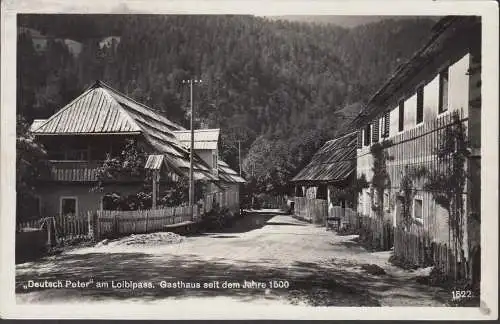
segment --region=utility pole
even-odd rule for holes
[[[241,178],[241,171],[242,167],[241,160],[241,142],[242,141],[238,140],[238,154],[239,170],[239,174]]]
[[[190,80],[182,80],[182,84],[190,84],[190,111],[191,109],[190,118],[191,139],[190,144],[190,158],[189,181],[189,203],[190,209],[191,219],[194,220],[194,186],[193,165],[194,143],[194,132],[193,121],[194,115],[193,92],[193,84],[200,83],[203,81],[201,80],[188,79]]]

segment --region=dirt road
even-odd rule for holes
[[[421,285],[414,281],[415,273],[399,269],[387,263],[390,252],[370,253],[353,241],[354,236],[339,236],[324,228],[298,221],[287,215],[280,215],[271,211],[250,213],[230,228],[220,232],[187,237],[181,243],[156,247],[101,247],[83,248],[34,262],[19,264],[16,268],[16,299],[22,303],[43,303],[55,301],[75,302],[82,301],[158,301],[172,299],[203,298],[219,296],[235,301],[265,304],[275,303],[322,306],[445,306],[450,294],[440,289]],[[360,268],[364,264],[376,264],[387,272],[382,275],[370,275]],[[57,284],[60,280],[62,287],[50,288],[29,287],[37,283],[44,284],[45,280]],[[66,280],[71,281],[68,288]]]

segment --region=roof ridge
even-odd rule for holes
[[[96,83],[100,86],[106,88],[120,96],[124,97],[125,99],[129,100],[138,105],[146,109],[155,115],[159,116],[161,119],[165,119],[166,120],[172,125],[169,126],[179,127],[181,130],[185,128],[181,126],[155,111],[153,108],[146,105],[132,98],[120,91],[112,87],[106,83],[101,80],[96,80]],[[132,107],[129,108],[133,109],[137,111],[137,110]]]
[[[134,127],[138,129],[143,133],[144,133],[144,129],[140,126],[138,124],[122,106],[117,102],[115,98],[108,93],[108,92],[101,88],[106,98],[116,104],[117,108],[120,112],[121,113],[125,114],[127,121],[131,123]],[[93,89],[97,89],[97,87]],[[100,83],[95,83],[98,84]]]

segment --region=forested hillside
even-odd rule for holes
[[[398,65],[410,57],[429,35],[434,21],[424,19],[388,20],[347,29],[334,26],[270,20],[249,16],[188,16],[114,15],[100,16],[68,15],[46,16],[25,15],[19,17],[19,24],[39,30],[45,35],[75,39],[85,44],[81,54],[74,58],[61,43],[49,42],[47,50],[41,53],[35,52],[29,34],[20,34],[18,46],[18,112],[28,120],[47,117],[67,103],[97,79],[101,79],[121,91],[161,112],[174,121],[186,125],[188,98],[188,90],[180,80],[194,76],[203,80],[203,85],[195,89],[197,123],[222,129],[223,148],[222,157],[237,170],[237,140],[241,140],[244,170],[248,176],[253,175],[258,186],[268,183],[267,190],[279,190],[304,165],[319,146],[344,130],[346,123]],[[122,37],[118,45],[100,49],[98,43],[101,38],[112,35]]]

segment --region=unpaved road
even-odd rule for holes
[[[274,303],[319,306],[445,306],[449,299],[448,291],[415,283],[415,273],[399,269],[388,264],[389,252],[368,252],[353,240],[354,236],[339,236],[324,228],[298,221],[289,216],[269,211],[251,213],[236,222],[234,226],[221,232],[187,237],[182,243],[153,247],[102,247],[82,248],[33,262],[18,264],[16,268],[16,298],[19,303],[37,303],[95,301],[152,302],[196,298],[218,297],[245,303],[270,304]],[[27,287],[28,281],[38,282],[62,280],[63,288],[41,288]],[[385,275],[371,275],[360,269],[361,264],[377,264],[386,271]],[[65,288],[66,280],[84,282],[92,280],[87,288]],[[150,285],[150,288],[116,288],[123,282]],[[252,280],[262,286],[253,288],[243,288],[244,282]],[[184,284],[184,288],[162,288],[162,284],[168,284]],[[241,286],[231,289],[223,287],[224,282]],[[187,284],[193,285],[200,284],[201,288],[186,288]],[[108,283],[108,287],[98,287],[97,283]],[[283,287],[269,289],[270,283]],[[205,284],[214,286],[204,288]]]

